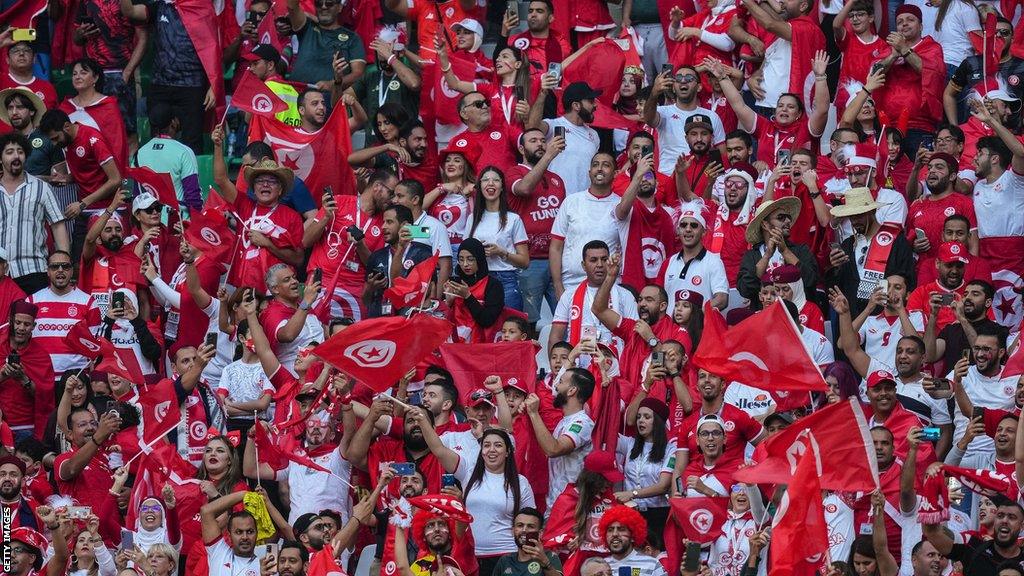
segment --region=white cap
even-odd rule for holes
[[[1003,88],[991,90],[985,94],[985,98],[992,100],[1000,100],[1006,102],[1015,102],[1019,101],[1019,99],[1011,95]]]
[[[683,222],[681,221],[688,218],[693,220],[697,222],[701,227],[706,229],[706,222],[701,212],[693,210],[685,210],[680,214],[679,218],[679,222]]]
[[[156,196],[148,192],[142,192],[133,199],[132,206],[132,211],[134,212],[140,210],[146,209],[159,202]]]
[[[471,18],[466,18],[453,25],[453,28],[458,27],[464,28],[474,33],[482,38],[484,34],[483,28],[480,22]]]

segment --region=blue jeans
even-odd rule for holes
[[[500,281],[504,290],[504,306],[511,308],[521,312],[523,308],[523,300],[519,284],[519,270],[510,270],[506,271],[494,271],[489,273]]]
[[[542,299],[545,299],[553,312],[557,303],[549,266],[548,259],[531,259],[528,268],[521,272],[519,278],[519,284],[524,305],[523,311],[527,313],[529,322],[534,324],[540,320]]]

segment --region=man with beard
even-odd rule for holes
[[[547,143],[543,131],[536,129],[528,129],[520,135],[518,149],[522,162],[506,170],[506,181],[510,186],[511,193],[507,195],[509,210],[516,212],[522,220],[529,239],[530,265],[520,273],[520,290],[531,329],[535,330],[541,314],[542,297],[553,311],[557,302],[548,259],[552,225],[566,193],[565,187],[560,177],[548,169],[551,163],[565,148],[565,137],[557,136]],[[544,5],[544,2],[530,2],[534,4]]]
[[[572,289],[562,293],[552,319],[549,340],[549,347],[555,343],[565,340],[574,346],[590,334],[597,342],[610,343],[614,342],[616,348],[621,350],[621,342],[616,342],[607,326],[602,324],[593,311],[596,296],[609,274],[609,250],[607,244],[599,240],[593,240],[585,245],[582,250],[582,266],[586,274],[586,280]],[[629,291],[616,284],[610,292],[606,307],[617,312],[622,318],[638,319],[635,299]],[[612,281],[617,282],[613,276]]]
[[[301,515],[292,522],[293,533],[298,540],[305,548],[307,552],[312,553],[323,550],[324,545],[328,540],[325,536],[324,527],[324,523],[318,514],[310,512]]]
[[[699,72],[691,66],[680,66],[673,74],[665,72],[658,75],[651,88],[651,94],[645,101],[641,119],[647,125],[656,127],[659,138],[660,153],[658,165],[662,174],[671,175],[678,156],[692,153],[692,145],[688,137],[690,116],[701,115],[708,121],[706,142],[702,154],[706,154],[712,144],[725,154],[725,133],[721,119],[715,112],[699,106],[698,98],[701,88]],[[661,106],[662,95],[671,92],[674,102]]]
[[[66,336],[74,325],[85,317],[87,311],[95,305],[91,296],[72,284],[72,269],[71,254],[62,250],[56,250],[49,254],[47,262],[49,285],[29,296],[27,301],[37,306],[40,310],[36,317],[36,326],[33,332],[33,339],[41,344],[49,353],[54,374],[61,375],[68,370],[77,370],[86,366],[87,360],[79,354],[72,352],[67,343]]]
[[[1019,540],[1019,534],[1024,525],[1024,508],[1018,503],[1003,497],[994,499],[996,505],[995,518],[992,528],[992,539],[974,537],[963,544],[955,543],[953,539],[945,530],[943,524],[923,524],[924,535],[940,554],[953,561],[961,562],[964,568],[964,576],[994,576],[1001,573],[998,568],[1004,564],[1020,565],[1024,560],[1024,551]]]
[[[260,573],[260,562],[255,553],[257,530],[256,520],[251,513],[245,510],[232,512],[235,506],[240,505],[248,492],[240,491],[231,493],[209,502],[200,508],[200,516],[202,528],[202,541],[206,548],[208,571],[209,576],[221,576],[225,574],[255,576]],[[218,516],[229,513],[225,531],[217,521]]]
[[[631,576],[668,576],[661,563],[655,556],[643,553],[638,546],[644,544],[647,540],[648,525],[645,519],[636,509],[623,505],[616,505],[603,513],[599,522],[598,531],[611,555],[604,558],[614,574],[619,574],[621,567],[629,567]]]
[[[111,410],[97,418],[90,407],[76,407],[71,410],[67,423],[71,433],[70,439],[73,449],[57,456],[53,464],[54,475],[59,493],[75,499],[80,502],[88,502],[93,512],[100,520],[99,532],[106,539],[118,542],[120,535],[118,507],[116,497],[110,493],[113,486],[113,472],[109,466],[105,444],[114,437],[120,428],[121,418],[117,411]]]
[[[434,294],[436,299],[441,299],[443,287],[451,276],[453,255],[451,243],[445,226],[441,221],[425,212],[423,206],[425,195],[424,185],[417,179],[408,178],[400,181],[394,190],[394,204],[406,207],[410,210],[412,218],[411,225],[422,226],[429,235],[429,238],[414,239],[413,242],[427,246],[432,254],[438,254],[437,280]]]
[[[305,576],[306,572],[306,567],[309,560],[309,554],[302,544],[298,542],[290,540],[285,540],[281,545],[280,549],[277,556],[276,571],[277,576]]]
[[[539,536],[543,527],[543,516],[537,509],[530,507],[522,507],[513,519],[512,534],[516,544],[517,550],[502,556],[498,559],[494,569],[493,574],[500,576],[536,576],[542,572],[546,576],[556,576],[562,573],[562,565],[556,553],[545,550]]]
[[[149,318],[149,290],[145,278],[141,273],[141,261],[134,251],[124,247],[124,227],[121,216],[116,213],[125,200],[123,194],[119,193],[113,197],[110,207],[89,219],[89,228],[84,240],[81,256],[81,270],[78,280],[78,287],[91,296],[101,315],[106,315],[111,303],[111,293],[122,288],[137,292],[139,305],[138,309],[140,318]]]
[[[615,209],[620,199],[612,193],[611,185],[616,165],[614,157],[607,152],[598,152],[589,159],[590,188],[585,193],[568,194],[560,206],[551,230],[551,240],[549,248],[549,261],[556,298],[562,299],[565,293],[571,293],[588,277],[582,262],[575,260],[577,254],[583,254],[586,245],[594,241],[601,241],[611,253],[620,251],[620,239],[624,223],[616,219]]]
[[[430,576],[437,572],[437,566],[443,563],[446,569],[470,576],[479,576],[479,566],[474,550],[474,539],[469,525],[454,520],[446,515],[429,510],[414,510],[411,526],[407,529],[399,525],[395,532],[395,561],[399,576]],[[410,558],[407,534],[410,534],[415,545],[416,556],[414,560]]]
[[[436,149],[429,138],[421,120],[414,119],[405,123],[399,130],[399,144],[406,151],[406,155],[399,154],[398,165],[398,174],[401,179],[411,179],[419,182],[424,189],[432,190],[440,182],[440,177]]]
[[[706,218],[710,215],[712,219],[712,225],[703,235],[705,247],[711,252],[719,256],[725,268],[727,282],[730,288],[736,288],[741,261],[749,246],[745,237],[748,224],[754,215],[754,207],[757,202],[757,191],[754,180],[756,170],[749,163],[738,161],[734,163],[730,156],[730,168],[715,181],[722,184],[723,200],[705,200],[707,208],[700,213]],[[730,138],[726,144],[735,140]]]
[[[748,172],[755,183],[758,196],[763,194],[766,180],[770,173],[766,163],[753,158],[753,140],[750,134],[742,130],[737,130],[727,133],[725,143],[726,165],[733,169],[742,169]],[[712,187],[711,198],[720,205],[725,198],[727,193],[725,185],[726,171],[716,177]]]
[[[18,131],[0,136],[0,193],[7,199],[8,207],[0,213],[0,243],[6,250],[7,255],[8,273],[25,293],[35,292],[46,285],[45,261],[47,253],[48,232],[52,233],[57,249],[67,250],[69,246],[67,231],[63,221],[64,217],[49,184],[24,171],[26,160],[32,149],[28,139]]]
[[[502,25],[500,38],[495,54],[505,45],[512,46],[524,52],[527,60],[531,63],[530,70],[531,76],[538,77],[546,70],[550,62],[561,62],[573,52],[568,41],[558,30],[552,29],[551,25],[555,18],[553,0],[530,0],[527,7],[527,30],[509,37],[509,32],[518,26],[519,22],[518,10],[512,18],[506,13]]]
[[[966,287],[964,280],[964,271],[969,259],[966,246],[960,243],[949,242],[941,244],[935,262],[937,277],[934,281],[918,286],[910,295],[907,302],[908,310],[919,310],[926,316],[926,330],[933,326],[936,333],[940,332],[947,326],[958,320],[952,306],[954,301],[962,300]]]
[[[426,244],[412,241],[407,226],[414,223],[412,212],[405,206],[398,204],[390,204],[383,211],[382,231],[384,242],[384,246],[370,254],[366,264],[367,273],[362,295],[362,302],[367,312],[367,317],[373,318],[401,313],[401,309],[394,309],[392,303],[384,297],[384,292],[396,278],[406,277],[415,265],[431,257],[430,247]]]
[[[14,131],[23,134],[32,144],[25,161],[25,171],[45,181],[50,181],[52,166],[63,161],[63,156],[46,135],[37,129],[37,124],[47,109],[38,96],[25,87],[16,87],[0,91],[0,120],[10,124]]]
[[[797,265],[800,269],[806,293],[814,293],[818,277],[816,261],[808,246],[791,242],[789,238],[792,225],[800,211],[800,203],[798,199],[790,197],[764,202],[758,207],[746,228],[745,238],[752,246],[742,257],[736,284],[740,295],[750,300],[752,308],[759,309],[759,294],[761,287],[761,278],[771,269],[784,264]]]
[[[1011,411],[993,410],[978,418],[972,418],[968,425],[964,434],[946,457],[945,463],[954,466],[961,466],[961,461],[967,449],[976,437],[991,437],[994,448],[990,459],[977,461],[979,470],[989,470],[1003,475],[1011,480],[1004,495],[1008,497],[1017,498],[1020,488],[1017,478],[1016,441],[1019,416],[1017,406]],[[958,405],[963,404],[973,410],[966,395],[957,394]],[[1015,398],[1019,398],[1019,394],[1015,394]]]
[[[571,195],[586,191],[588,186],[588,173],[586,168],[600,149],[600,139],[598,133],[590,126],[595,120],[594,114],[598,106],[597,99],[603,92],[594,89],[585,82],[573,82],[566,87],[562,93],[563,116],[545,121],[542,116],[549,93],[553,94],[561,78],[545,73],[541,78],[541,89],[531,106],[526,127],[542,130],[549,141],[555,136],[554,131],[556,127],[564,130],[565,148],[550,164],[550,170],[559,176],[565,184],[566,194]]]
[[[786,197],[795,197],[800,200],[801,210],[794,220],[790,237],[793,242],[810,246],[819,246],[824,244],[831,221],[829,214],[829,205],[826,201],[818,184],[819,180],[817,169],[818,154],[806,148],[799,148],[791,151],[789,164],[780,163],[776,165],[767,180],[762,200],[766,201]]]
[[[699,212],[687,210],[680,215],[677,229],[678,239],[681,246],[679,253],[667,259],[659,274],[659,282],[671,296],[668,303],[668,309],[674,309],[675,305],[674,295],[681,290],[687,290],[698,293],[720,311],[727,306],[729,288],[724,264],[719,255],[708,250],[702,243],[707,228],[704,216]]]
[[[290,24],[299,41],[298,51],[303,55],[296,58],[289,76],[290,80],[308,84],[315,84],[317,92],[327,93],[336,87],[341,91],[351,86],[364,75],[366,58],[363,40],[353,31],[341,26],[338,17],[343,4],[336,0],[322,0],[316,4],[315,22],[305,13],[298,0],[289,0],[287,4]],[[346,72],[341,78],[335,78],[334,70],[338,68],[339,61]],[[300,112],[302,116],[304,93],[299,98]]]
[[[835,178],[828,183],[827,191],[833,201],[847,202],[846,196],[852,189],[865,187],[870,189],[872,197],[880,204],[875,216],[880,224],[890,224],[897,227],[902,227],[907,218],[907,202],[904,195],[892,189],[879,186],[877,175],[877,147],[870,139],[852,147],[844,146],[845,163],[842,167],[841,178]],[[845,238],[854,233],[848,224],[842,223],[840,227],[840,237]]]
[[[877,286],[871,295],[868,304],[854,320],[853,325],[858,332],[861,346],[869,357],[890,366],[895,364],[897,342],[904,336],[919,336],[924,333],[924,315],[917,311],[909,312],[906,307],[908,293],[907,280],[900,275],[894,274],[884,278],[887,287]]]
[[[3,513],[3,518],[11,518],[13,522],[8,526],[12,529],[23,526],[39,531],[42,527],[36,515],[35,511],[39,503],[25,496],[22,491],[26,472],[26,465],[20,459],[11,455],[0,457],[0,509]]]
[[[576,479],[583,468],[583,461],[593,448],[591,437],[594,427],[594,422],[583,408],[594,392],[595,380],[592,374],[586,370],[574,367],[563,371],[556,385],[553,406],[562,411],[563,416],[552,432],[547,427],[540,413],[540,397],[536,394],[530,394],[524,402],[537,442],[548,457],[549,487],[546,504],[549,510],[557,497]]]
[[[475,165],[481,167],[493,165],[504,171],[515,164],[514,146],[511,139],[509,127],[496,125],[492,120],[491,109],[488,103],[489,98],[480,92],[474,91],[462,95],[458,103],[458,114],[465,127],[451,137],[453,141],[457,137],[467,140],[471,148],[474,143],[481,147],[482,153]]]
[[[929,193],[917,199],[910,207],[906,224],[907,238],[913,245],[914,252],[918,255],[917,264],[917,276],[921,276],[923,270],[934,268],[934,261],[937,255],[945,219],[954,214],[959,214],[968,219],[971,231],[966,243],[970,254],[977,255],[978,251],[977,223],[972,199],[954,190],[954,183],[959,166],[957,160],[949,154],[934,153],[929,160],[926,182]],[[911,179],[907,192],[911,198],[917,195],[910,190],[916,188],[916,179]]]
[[[995,330],[999,325],[991,319],[991,308],[995,290],[991,283],[981,280],[972,280],[966,284],[962,299],[953,301],[951,305],[958,320],[949,324],[936,335],[935,322],[929,323],[924,331],[924,338],[929,350],[928,362],[943,360],[945,366],[953,366],[973,345],[979,330]],[[932,316],[937,316],[934,310]]]
[[[321,129],[325,124],[327,120],[327,103],[322,92],[316,89],[308,88],[299,94],[297,101],[298,111],[301,123],[297,129],[309,133],[313,133]]]
[[[888,276],[898,275],[905,279],[908,285],[913,285],[914,271],[914,259],[910,244],[897,226],[879,223],[876,213],[881,204],[873,198],[870,189],[861,187],[846,191],[844,204],[832,207],[830,211],[833,218],[847,220],[855,235],[846,238],[838,247],[833,247],[829,255],[830,268],[826,273],[826,284],[839,288],[850,301],[854,314],[859,315],[869,304],[869,300],[881,280]],[[908,301],[907,309],[913,311],[914,307]]]
[[[39,307],[24,301],[16,301],[11,305],[9,313],[4,317],[7,325],[0,329],[0,358],[3,362],[0,366],[0,404],[3,408],[4,420],[14,434],[15,441],[34,434],[38,438],[43,438],[48,415],[54,408],[54,375],[47,350],[32,338]]]
[[[685,478],[685,472],[691,460],[700,458],[700,450],[698,446],[698,425],[705,416],[715,417],[724,430],[724,442],[721,457],[715,465],[728,470],[734,470],[743,462],[744,450],[747,443],[757,445],[767,436],[761,424],[739,408],[725,402],[724,396],[727,383],[720,377],[702,369],[698,373],[696,389],[700,395],[700,409],[691,411],[677,431],[677,448],[670,495],[675,496],[684,496],[678,492],[678,478]]]
[[[720,150],[712,148],[713,129],[711,117],[700,112],[687,117],[684,125],[683,136],[688,148],[688,154],[680,157],[683,164],[675,163],[676,187],[680,201],[684,203],[684,208],[696,198],[709,198],[714,184],[723,167]]]

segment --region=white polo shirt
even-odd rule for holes
[[[688,290],[699,293],[708,301],[716,294],[723,293],[728,294],[729,288],[725,267],[719,255],[703,249],[698,255],[688,262],[684,262],[682,256],[678,253],[667,259],[660,277],[664,288],[668,294],[668,310],[673,310],[675,303],[675,293],[680,290]]]

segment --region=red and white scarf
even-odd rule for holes
[[[879,281],[884,278],[886,266],[895,238],[900,232],[899,227],[891,224],[883,224],[876,234],[871,239],[863,264],[858,266],[860,270],[859,276],[860,280],[858,287],[857,298],[862,299],[868,299]]]

